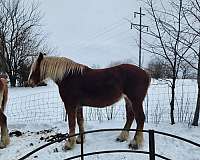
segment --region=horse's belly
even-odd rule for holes
[[[116,78],[108,77],[110,78],[101,81],[99,80],[94,82],[90,84],[85,85],[81,90],[81,98],[86,106],[103,107],[111,105],[116,102],[120,99],[123,93],[123,90],[121,85],[120,82],[117,82],[119,81],[114,79]]]
[[[121,99],[121,97],[123,96],[119,95],[114,97],[106,96],[108,97],[104,96],[100,96],[96,97],[85,98],[85,100],[83,100],[83,104],[81,104],[85,106],[98,107],[104,107],[109,106],[117,102]]]

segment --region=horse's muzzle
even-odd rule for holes
[[[28,86],[33,87],[31,88],[35,87],[35,82],[34,84],[33,80],[28,80]]]

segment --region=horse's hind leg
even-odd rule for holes
[[[123,129],[126,129],[124,130],[123,130],[117,138],[116,140],[122,142],[127,140],[129,136],[129,132],[128,129],[130,129],[134,119],[134,115],[133,111],[132,102],[128,99],[129,98],[125,96],[124,99],[125,99],[126,115],[126,122]]]
[[[4,114],[0,108],[0,120],[1,134],[0,149],[3,148],[4,148],[10,143],[9,134],[8,136],[7,122],[7,118]]]
[[[143,130],[145,118],[145,115],[144,115],[142,103],[135,103],[134,101],[133,106],[135,108],[134,110],[136,122],[137,124],[137,128],[136,128],[137,130],[133,139],[133,141],[132,139],[129,145],[130,148],[134,149],[138,149],[142,146],[143,142],[143,132],[139,131],[142,130]]]
[[[77,121],[79,128],[79,133],[83,133],[84,131],[84,124],[83,109],[82,107],[83,106],[77,108]],[[80,144],[81,142],[81,136],[79,135],[76,140],[76,143]],[[83,143],[85,140],[85,135],[83,135]]]

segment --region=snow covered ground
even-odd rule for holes
[[[57,119],[53,119],[54,110],[46,114],[42,113],[44,107],[45,112],[52,109],[56,109],[56,113],[63,112],[65,111],[57,109],[63,107],[58,95],[57,88],[54,84],[50,83],[47,87],[27,88],[9,88],[9,100],[6,112],[8,118],[9,128],[10,132],[18,131],[22,132],[22,135],[18,137],[14,135],[11,138],[11,143],[7,148],[0,150],[0,160],[16,160],[23,156],[34,149],[46,143],[44,139],[45,139],[49,136],[59,133],[67,133],[68,131],[67,123],[62,120],[62,117],[59,121],[58,117],[64,113],[57,115]],[[156,135],[156,153],[174,160],[180,160],[184,159],[191,160],[200,160],[200,148],[194,146],[182,141],[160,135]],[[177,135],[191,140],[200,143],[200,127],[196,127],[188,126],[188,122],[182,123],[177,123],[171,127],[169,120],[160,119],[158,124],[157,121],[150,121],[150,119],[154,119],[156,112],[153,115],[149,114],[149,123],[145,123],[145,129],[152,129]],[[129,141],[121,143],[114,141],[120,132],[118,131],[111,131],[113,132],[108,132],[88,134],[86,137],[86,142],[84,145],[84,149],[85,153],[89,152],[105,150],[124,149],[128,149]],[[54,144],[36,153],[27,159],[45,160],[66,159],[66,158],[80,154],[80,145],[76,145],[74,149],[66,152],[62,150],[64,143],[64,142]],[[194,99],[196,95],[196,81],[184,81],[184,87],[182,87],[182,80],[180,80],[177,85],[177,94],[178,92],[176,104],[178,106],[187,102],[188,107],[194,106],[195,102],[191,103],[191,99]],[[166,109],[165,103],[161,103],[170,97],[167,96],[170,92],[169,87],[165,88],[160,82],[153,80],[148,94],[149,96],[149,108],[157,106],[158,99],[159,99],[160,107]],[[109,121],[104,119],[99,120],[91,120],[89,119],[85,122],[86,130],[90,130],[110,128],[122,128],[124,124],[124,119],[122,115],[117,118]],[[148,159],[148,155],[132,153],[114,153],[112,154],[107,154],[91,156],[84,159],[99,160],[97,159],[106,160],[126,160],[139,159],[141,160]],[[148,135],[145,133],[145,141],[142,150],[148,151]],[[27,115],[20,118],[20,114],[27,112]],[[181,96],[181,90],[185,88],[184,96]],[[179,101],[180,97],[183,99],[187,99],[187,101]],[[135,133],[131,132],[130,140]],[[25,108],[28,104],[33,108]],[[123,105],[123,101],[120,101],[119,104]],[[60,101],[54,104],[53,101]],[[38,113],[42,116],[37,117]],[[145,101],[145,103],[145,109],[147,106]],[[120,110],[116,112],[124,112]],[[19,101],[19,96],[22,99]],[[46,102],[50,100],[53,102]],[[56,104],[62,105],[60,107]],[[135,124],[131,127],[134,128]],[[17,112],[18,109],[21,112]],[[163,111],[164,113],[169,111]],[[14,119],[13,116],[17,116]],[[155,84],[159,83],[159,85]]]
[[[0,150],[0,160],[15,160],[23,156],[27,153],[40,146],[46,143],[41,137],[45,138],[51,135],[55,135],[57,133],[66,133],[67,128],[67,124],[62,121],[49,124],[15,124],[9,125],[10,131],[18,130],[24,133],[19,137],[15,136],[11,137],[11,144],[7,148]],[[156,153],[164,156],[174,160],[180,160],[184,159],[191,160],[200,160],[200,148],[193,146],[182,141],[160,135],[155,135],[156,147]],[[89,152],[105,150],[124,149],[128,149],[128,142],[116,142],[115,139],[118,135],[119,131],[106,132],[89,134],[86,137],[86,142],[84,145],[84,149],[85,153]],[[188,126],[184,124],[177,124],[173,126],[166,124],[162,123],[158,125],[152,124],[145,124],[145,129],[152,129],[178,135],[183,137],[194,141],[200,144],[200,127],[196,127],[188,128]],[[60,143],[56,143],[36,153],[28,158],[29,159],[48,160],[63,159],[80,154],[80,145],[77,144],[73,150],[69,151],[63,151],[62,148],[64,144],[64,141]],[[93,160],[109,160],[128,160],[137,159],[144,160],[148,159],[148,155],[139,154],[135,153],[114,153],[112,154],[107,154],[90,156],[84,159]],[[103,122],[94,121],[86,122],[86,129],[90,130],[108,128],[121,128],[125,122],[122,121],[112,120]],[[145,141],[142,150],[148,151],[148,136],[149,135],[145,134]],[[52,130],[48,133],[44,132],[44,130]],[[132,131],[130,138],[132,138],[133,133]]]

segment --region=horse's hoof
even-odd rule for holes
[[[0,149],[2,149],[6,147],[6,145],[1,142],[0,145]]]
[[[62,150],[65,151],[71,150],[72,148],[67,146],[63,146]]]
[[[81,138],[81,136],[78,136],[76,139],[76,143],[79,144],[81,144],[82,143]],[[85,142],[85,137],[83,137],[83,143]]]
[[[122,142],[127,141],[127,140],[129,136],[129,132],[125,131],[122,131],[118,137],[117,136],[116,141]]]
[[[5,137],[1,140],[0,145],[0,149],[2,149],[6,147],[8,144],[9,146],[10,140],[11,139],[7,136],[8,137]]]
[[[129,147],[129,149],[136,150],[138,150],[140,148],[138,144],[131,144],[130,142]]]
[[[65,144],[63,149],[65,150],[69,150],[73,149],[75,145],[74,146],[75,142],[74,144],[75,140],[76,139],[72,139],[72,141],[67,140]]]
[[[125,140],[118,137],[117,136],[116,141],[120,142],[124,142]]]
[[[65,151],[67,151],[73,149],[73,147],[67,144],[65,144],[62,149]]]
[[[76,142],[77,144],[81,144],[82,142],[81,140],[77,139]],[[85,142],[83,139],[83,143]]]

